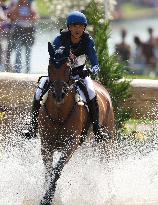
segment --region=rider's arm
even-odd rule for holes
[[[91,68],[93,73],[96,74],[98,73],[100,69],[99,68],[99,64],[96,52],[94,41],[91,36],[88,40],[88,45],[86,50],[86,54],[90,62],[92,67]]]

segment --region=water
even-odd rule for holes
[[[29,200],[33,200],[36,204],[36,199],[38,199],[39,201],[42,185],[42,161],[40,158],[39,146],[38,146],[34,143],[28,143],[22,147],[8,147],[9,150],[2,154],[0,164],[0,204],[3,205],[19,205],[26,204],[25,202]],[[38,178],[37,176],[38,173]]]
[[[107,158],[102,148],[93,148],[88,144],[84,145],[76,151],[70,161],[65,167],[61,177],[58,182],[57,190],[55,196],[55,205],[131,205],[140,204],[145,205],[158,204],[158,141],[157,139],[158,131],[156,126],[152,134],[146,136],[148,140],[139,142],[131,138],[131,140],[125,140],[117,145],[117,153],[111,155]],[[10,124],[11,128],[13,127],[13,131],[7,132],[8,126],[7,128],[1,136],[2,140],[0,146],[0,205],[38,205],[44,191],[43,189],[44,177],[44,168],[40,152],[40,141],[37,139],[29,140],[22,140],[19,132],[22,120],[18,119]]]

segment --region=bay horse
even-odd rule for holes
[[[47,185],[46,192],[43,198],[40,203],[40,205],[50,205],[55,193],[56,185],[59,178],[62,170],[64,166],[69,160],[72,155],[75,151],[80,145],[84,135],[87,135],[87,138],[90,138],[87,132],[89,125],[89,115],[88,110],[84,104],[76,102],[76,89],[77,81],[71,80],[71,72],[72,68],[71,66],[69,57],[63,57],[59,59],[55,59],[55,53],[54,49],[50,43],[48,43],[48,49],[50,57],[48,69],[49,84],[49,88],[46,99],[40,109],[39,116],[39,132],[41,140],[41,152],[46,171],[47,180],[46,181]],[[110,134],[113,135],[114,131],[114,116],[111,99],[106,89],[99,83],[94,81],[94,84],[97,95],[99,105],[100,119],[100,123],[105,130]],[[53,156],[55,151],[60,151],[60,156],[56,164],[53,167]]]

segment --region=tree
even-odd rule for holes
[[[50,15],[52,15],[53,19],[60,20],[61,18],[65,18],[68,14],[70,12],[74,10],[84,11],[88,4],[89,5],[91,2],[91,0],[57,0],[44,0],[45,3],[48,7]],[[96,1],[100,6],[107,5],[106,8],[108,8],[107,11],[108,14],[107,15],[109,16],[112,10],[113,10],[116,3],[116,0],[96,0]]]
[[[131,96],[129,91],[130,89],[130,81],[128,80],[124,80],[125,75],[126,77],[126,72],[125,65],[119,63],[119,61],[118,57],[115,53],[110,55],[108,45],[108,40],[110,36],[110,21],[108,20],[104,20],[104,7],[100,7],[95,1],[96,0],[92,0],[91,2],[85,11],[89,21],[89,23],[93,29],[92,30],[92,34],[94,38],[96,43],[96,47],[98,55],[100,67],[99,80],[109,91],[112,98],[114,109],[117,129],[122,128],[125,122],[129,119],[131,115],[131,111],[129,108],[125,108],[124,105],[125,101]]]

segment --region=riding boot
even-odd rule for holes
[[[38,126],[38,117],[40,106],[41,108],[40,102],[38,99],[37,101],[34,97],[32,106],[31,119],[30,125],[28,129],[29,130],[23,131],[25,132],[24,134],[27,139],[35,138],[37,137],[36,134]]]
[[[91,119],[93,126],[93,130],[95,137],[95,141],[98,142],[102,141],[103,140],[109,139],[109,135],[108,137],[107,133],[104,133],[99,123],[99,107],[97,99],[97,97],[96,95],[93,99],[88,102],[88,105]]]

